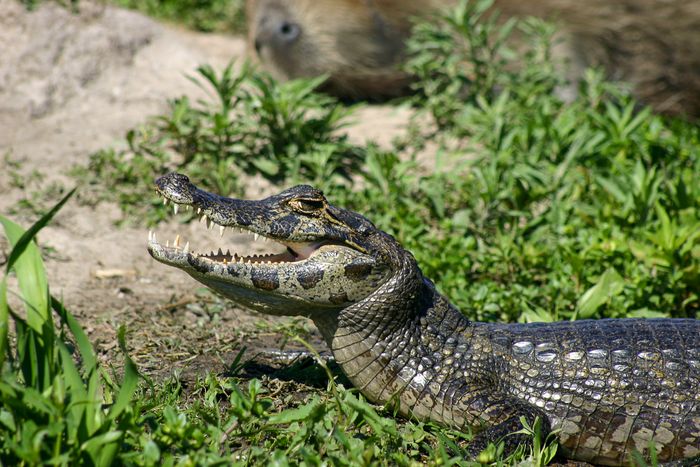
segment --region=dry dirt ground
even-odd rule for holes
[[[41,186],[57,181],[70,188],[74,182],[65,173],[76,164],[86,164],[90,154],[101,148],[123,146],[125,133],[165,109],[168,98],[186,95],[197,98],[207,97],[188,78],[198,65],[207,63],[219,69],[235,58],[240,63],[246,52],[243,38],[190,32],[157,22],[133,12],[82,1],[79,15],[49,2],[30,14],[16,0],[0,0],[0,211],[4,215],[16,210],[17,200],[29,196],[28,189],[17,188],[11,173],[27,174],[38,170]],[[177,371],[185,381],[203,375],[208,371],[225,372],[242,346],[248,347],[245,357],[271,361],[271,352],[279,348],[283,335],[274,330],[288,320],[272,319],[238,309],[214,297],[195,297],[200,286],[185,274],[155,262],[146,252],[147,229],[115,227],[121,213],[115,204],[103,203],[93,208],[70,201],[39,237],[39,244],[47,251],[46,264],[53,295],[59,296],[84,326],[104,361],[118,365],[120,360],[115,334],[120,325],[126,325],[128,346],[141,371],[159,379]],[[376,106],[364,109],[354,117],[355,124],[347,130],[355,141],[370,139],[384,145],[400,132],[408,119],[405,110]],[[187,239],[202,235],[200,224],[184,225],[173,222],[158,227],[159,239],[174,238],[177,230]],[[9,217],[27,227],[37,219],[37,213],[20,210]],[[229,238],[232,251],[256,250],[247,238]],[[249,196],[254,197],[266,189],[250,180]],[[8,243],[0,239],[0,264],[7,257]],[[311,338],[321,351],[325,348],[314,333]],[[19,169],[7,162],[17,161]]]

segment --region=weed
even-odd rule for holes
[[[77,12],[79,8],[79,4],[80,0],[51,0],[52,2],[69,9],[74,12]],[[20,0],[20,4],[21,2],[27,10],[31,11],[35,9],[42,3],[46,2],[48,0]]]
[[[37,216],[46,211],[47,209],[55,199],[60,198],[66,193],[66,189],[63,184],[57,181],[46,183],[44,175],[40,171],[35,169],[28,173],[25,173],[22,168],[22,162],[11,157],[9,153],[4,156],[1,166],[9,177],[9,183],[10,187],[21,190],[25,196],[19,199],[16,205],[12,207],[9,213],[15,215],[32,215]]]
[[[350,110],[328,97],[312,92],[322,80],[300,80],[281,84],[245,65],[237,75],[231,64],[218,74],[209,66],[200,66],[192,80],[211,95],[211,100],[193,103],[186,97],[171,100],[168,113],[127,134],[128,150],[106,149],[93,154],[88,165],[76,167],[71,174],[85,185],[80,201],[90,205],[105,200],[117,201],[127,216],[149,224],[162,220],[166,213],[151,188],[154,177],[176,169],[186,172],[208,190],[223,194],[241,194],[241,176],[256,173],[274,182],[294,177],[319,177],[318,165],[337,167],[345,177],[356,168],[362,151],[350,145],[338,132]]]
[[[592,69],[586,74],[573,101],[567,103],[556,90],[564,85],[559,66],[550,58],[551,27],[537,20],[498,26],[494,18],[482,18],[490,2],[463,2],[461,6],[435,23],[420,25],[409,46],[413,54],[407,69],[417,75],[415,106],[432,117],[440,131],[439,141],[467,139],[466,150],[453,160],[451,173],[434,172],[400,189],[413,203],[392,202],[391,209],[404,226],[391,228],[416,254],[427,275],[470,316],[490,320],[552,320],[579,317],[667,316],[696,317],[700,308],[697,295],[700,245],[690,231],[697,231],[700,202],[697,191],[698,175],[700,129],[695,125],[654,115]],[[513,28],[520,28],[523,43],[516,62],[506,40]],[[431,133],[410,131],[411,140],[402,142],[404,148],[420,150]],[[381,200],[388,189],[368,183],[364,199]],[[603,286],[614,275],[616,287]],[[415,242],[417,232],[429,232]],[[380,217],[379,224],[388,227]]]
[[[237,33],[245,32],[245,0],[111,0],[112,4],[137,10],[159,19],[179,23],[196,30],[208,32],[217,31]]]
[[[0,459],[5,464],[70,463],[69,459],[95,465],[110,465],[115,458],[127,426],[122,422],[137,383],[137,371],[130,359],[126,358],[124,378],[120,387],[111,384],[97,364],[95,353],[84,332],[75,319],[50,292],[39,250],[31,240],[72,195],[72,190],[61,201],[26,232],[7,218],[0,217],[5,233],[13,248],[6,264],[6,273],[0,286],[0,398],[3,403],[0,409],[0,421],[6,434],[0,442]],[[7,278],[10,271],[15,271],[19,284],[19,292],[25,306],[24,317],[11,308],[7,300],[8,286]],[[66,332],[74,339],[82,364],[76,365],[72,348],[65,339]],[[10,317],[14,323],[16,335],[13,351],[8,340]],[[53,320],[53,312],[59,316],[61,327],[58,335]],[[123,331],[119,340],[123,346]]]

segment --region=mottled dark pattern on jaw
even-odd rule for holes
[[[188,255],[187,261],[191,267],[200,273],[205,274],[209,273],[212,269],[206,265],[203,261],[194,256]]]
[[[354,281],[360,281],[365,279],[372,271],[372,266],[367,264],[361,264],[353,263],[345,266],[345,276]]]
[[[261,268],[253,267],[251,273],[251,281],[255,287],[264,290],[271,291],[279,288],[280,283],[279,282],[278,272],[276,270],[268,268]]]
[[[324,271],[319,267],[316,266],[312,267],[308,267],[300,271],[297,276],[297,280],[304,289],[309,289],[314,287],[323,279],[324,275]]]
[[[288,214],[282,216],[275,220],[274,224],[266,226],[269,231],[270,235],[274,238],[287,238],[291,232],[295,230],[300,221],[299,217],[292,214]]]
[[[346,292],[341,294],[335,294],[330,296],[330,302],[334,304],[340,304],[349,302],[349,299]]]
[[[227,272],[230,276],[235,278],[240,276],[240,273],[236,267],[236,265],[234,264],[229,264],[227,268]]]

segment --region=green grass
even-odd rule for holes
[[[245,0],[110,0],[110,3],[120,6],[140,11],[155,18],[181,24],[193,29],[206,32],[218,32],[241,33],[245,31],[246,20],[245,15]]]
[[[246,29],[246,23],[245,0],[108,0],[105,2],[121,7],[138,11],[157,19],[182,25],[191,29],[204,32],[221,32],[239,34],[244,33]],[[69,9],[74,12],[79,12],[81,7],[80,0],[19,0],[27,10],[33,10],[43,3],[52,2]]]
[[[192,102],[186,97],[170,100],[168,113],[157,117],[143,127],[130,131],[127,136],[128,149],[120,151],[108,148],[92,155],[88,166],[75,168],[72,174],[86,185],[80,197],[84,203],[93,204],[107,199],[118,201],[126,215],[124,220],[151,224],[164,219],[168,212],[154,196],[150,204],[142,202],[151,193],[154,177],[173,170],[185,170],[207,190],[229,195],[242,195],[241,177],[258,174],[274,182],[285,183],[293,176],[308,178],[320,176],[321,166],[340,168],[337,172],[347,174],[357,168],[360,149],[351,147],[345,137],[336,135],[350,110],[328,97],[313,92],[322,79],[279,84],[246,66],[236,75],[231,64],[219,75],[209,66],[199,67],[193,80],[212,96],[212,101]]]
[[[52,2],[76,12],[79,10],[79,4],[80,0],[49,0]],[[35,9],[41,4],[47,2],[47,0],[18,0],[26,9],[30,11]]]
[[[700,317],[700,129],[696,124],[655,115],[593,69],[586,74],[573,101],[565,101],[560,91],[569,86],[551,53],[552,27],[536,20],[502,26],[483,15],[487,2],[465,3],[436,23],[420,25],[410,46],[413,55],[406,68],[418,77],[412,104],[418,116],[407,133],[390,149],[353,145],[339,133],[355,109],[313,92],[318,80],[279,83],[247,67],[216,72],[204,65],[193,78],[211,94],[208,101],[192,102],[184,97],[170,101],[168,112],[129,132],[126,150],[105,149],[93,155],[88,165],[74,169],[80,203],[118,202],[126,222],[151,225],[167,215],[152,191],[152,179],[173,169],[187,174],[200,186],[222,194],[242,195],[244,177],[258,174],[281,187],[305,181],[323,189],[334,204],[355,209],[398,238],[415,255],[424,272],[469,318],[488,321],[541,321],[613,317]],[[24,279],[19,260],[13,267],[20,281],[41,284],[20,292],[31,306],[25,319],[0,309],[0,340],[4,358],[2,395],[15,403],[3,406],[0,421],[15,434],[0,441],[0,460],[5,463],[45,461],[99,463],[105,459],[132,465],[259,464],[410,465],[417,462],[466,465],[463,449],[469,436],[429,424],[395,419],[390,408],[373,407],[352,390],[342,387],[319,359],[328,389],[299,402],[273,397],[259,381],[209,374],[186,391],[177,379],[134,386],[136,374],[127,356],[125,377],[112,376],[95,364],[91,348],[69,313],[49,296],[45,280]],[[512,465],[525,456],[544,466],[557,446],[538,440],[532,453],[521,451],[506,459],[496,445],[480,459],[494,465]],[[42,268],[32,243],[24,242],[26,261],[34,272]],[[434,168],[417,162],[430,142],[437,147]],[[517,54],[508,48],[507,37],[517,29],[521,44]],[[20,324],[14,342],[6,339],[9,319]],[[11,243],[21,245],[19,227],[10,227]],[[60,318],[58,332],[50,318],[52,306]],[[30,365],[30,355],[42,355],[40,366]],[[534,440],[538,439],[536,427],[527,427]]]

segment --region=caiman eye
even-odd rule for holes
[[[323,209],[324,203],[322,199],[294,199],[289,203],[292,208],[298,211],[305,213],[311,213],[319,211]]]

